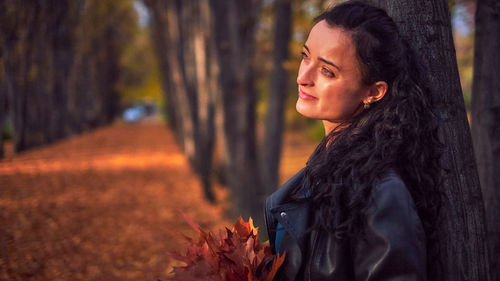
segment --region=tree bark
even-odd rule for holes
[[[56,6],[54,2],[42,4],[35,1],[26,6],[16,3],[11,3],[10,26],[10,41],[3,47],[7,55],[5,68],[9,80],[12,84],[10,96],[13,105],[13,119],[15,136],[14,140],[15,150],[19,151],[44,144],[64,136],[64,134],[54,132],[60,127],[65,128],[61,123],[66,119],[60,116],[65,114],[66,105],[63,93],[62,84],[63,79],[57,79],[57,74],[62,73],[66,74],[70,61],[63,59],[63,52],[72,52],[70,43],[59,39],[59,37],[69,38],[74,25],[69,24],[68,19],[73,19],[75,10],[70,8],[72,4],[67,1],[58,2]],[[59,30],[62,25],[65,29]]]
[[[195,171],[200,177],[206,198],[210,201],[215,200],[210,181],[215,133],[214,118],[215,114],[214,95],[215,86],[211,84],[213,80],[209,70],[211,58],[206,54],[210,52],[210,14],[208,8],[208,0],[196,1],[163,1],[149,0],[145,2],[152,10],[155,35],[154,39],[156,43],[158,56],[161,62],[164,87],[167,97],[167,107],[174,118],[174,127],[177,132],[178,140]]]
[[[196,88],[198,99],[198,114],[197,118],[198,122],[196,138],[198,139],[197,146],[197,155],[195,164],[199,175],[200,175],[206,198],[211,201],[215,201],[215,196],[212,191],[211,180],[212,161],[213,157],[215,138],[215,85],[211,85],[210,74],[209,69],[211,60],[215,59],[209,57],[210,49],[214,45],[209,43],[211,39],[210,32],[211,30],[210,9],[208,0],[201,0],[194,2],[199,4],[194,6],[198,20],[194,26],[194,43],[194,53],[196,69]]]
[[[57,0],[49,2],[48,8],[53,15],[48,18],[47,29],[50,33],[51,40],[47,43],[51,51],[51,59],[50,63],[53,70],[49,79],[52,85],[48,105],[47,111],[48,120],[46,129],[47,141],[50,142],[66,137],[69,133],[68,122],[68,93],[70,90],[70,86],[68,82],[76,51],[75,42],[76,44],[75,31],[80,19],[80,11],[83,5],[83,1],[59,1]]]
[[[55,1],[33,1],[26,3],[11,1],[4,3],[3,15],[6,23],[2,28],[2,33],[5,37],[5,43],[2,47],[5,58],[4,65],[14,130],[14,146],[16,152],[48,143],[81,131],[110,123],[119,112],[119,98],[115,87],[119,75],[118,66],[123,44],[123,26],[132,23],[128,18],[126,5],[115,4],[111,1]],[[101,25],[96,29],[93,19]]]
[[[261,211],[265,196],[276,188],[283,123],[283,102],[286,91],[287,77],[282,65],[288,54],[288,43],[290,35],[290,24],[291,4],[290,0],[280,1],[277,17],[279,26],[276,33],[275,69],[273,73],[273,84],[274,92],[268,117],[270,124],[266,136],[264,157],[259,158],[256,143],[256,92],[254,84],[254,65],[255,35],[261,4],[261,0],[245,1],[225,1],[219,0],[185,1],[173,0],[167,1],[145,0],[152,13],[153,31],[158,57],[161,63],[164,86],[168,102],[169,115],[174,119],[173,126],[180,143],[202,181],[207,198],[211,197],[210,181],[215,133],[217,129],[219,161],[226,183],[232,190],[236,212],[246,217],[251,216],[262,226]],[[264,163],[262,172],[266,172],[268,184],[264,183],[258,163],[259,159]]]
[[[181,122],[180,127],[182,130],[182,146],[187,157],[192,162],[195,155],[194,123],[192,102],[189,98],[189,90],[186,81],[185,72],[183,68],[184,64],[182,51],[183,53],[181,38],[180,28],[178,16],[178,9],[175,5],[174,1],[167,1],[166,6],[166,14],[169,39],[169,47],[170,51],[166,51],[170,65],[174,90],[178,104],[180,115],[179,121]]]
[[[292,0],[276,0],[274,5],[275,11],[273,62],[273,69],[271,75],[271,89],[269,98],[265,132],[262,148],[261,173],[263,177],[263,183],[266,194],[270,194],[275,191],[278,185],[280,159],[283,135],[284,113],[284,108],[287,92],[288,74],[284,66],[284,64],[288,57],[288,52],[291,30]]]
[[[233,195],[234,206],[243,217],[252,216],[256,221],[257,225],[263,225],[262,216],[262,208],[265,195],[262,187],[257,165],[257,154],[255,132],[255,116],[256,94],[254,83],[253,62],[255,43],[255,32],[261,5],[261,0],[235,1],[211,0],[211,10],[213,14],[214,24],[213,33],[217,44],[216,48],[219,68],[219,81],[221,89],[221,97],[224,116],[224,135],[228,160],[228,174],[227,179]]]
[[[155,18],[156,22],[162,25],[158,30],[167,29],[162,31],[166,34],[165,43],[160,44],[165,48],[158,51],[162,53],[165,53],[166,57],[164,61],[166,67],[163,74],[170,76],[165,80],[171,82],[172,88],[164,90],[171,90],[171,95],[176,95],[172,100],[177,108],[178,116],[175,118],[178,123],[174,126],[180,130],[179,135],[180,145],[191,162],[195,155],[194,123],[192,103],[189,98],[188,88],[186,81],[184,66],[183,47],[181,28],[179,16],[179,9],[183,8],[176,5],[182,5],[182,3],[175,3],[178,1],[147,1],[146,3],[150,6]]]
[[[5,112],[6,96],[7,90],[5,82],[5,73],[3,65],[3,56],[1,48],[0,50],[0,159],[4,157],[4,138],[3,131],[5,123],[5,116],[6,116]],[[3,41],[1,37],[0,40],[0,45],[2,45]]]
[[[479,175],[483,193],[486,212],[491,275],[492,280],[500,280],[500,226],[498,222],[500,215],[500,58],[498,54],[500,50],[500,4],[494,0],[478,0],[476,6],[475,25],[474,70],[472,94],[471,121],[471,127]]]
[[[32,70],[37,63],[36,58],[40,57],[37,52],[42,51],[33,47],[38,44],[35,29],[40,27],[37,17],[40,7],[35,4],[23,6],[13,1],[5,4],[4,16],[5,24],[2,29],[5,40],[3,47],[3,52],[5,56],[4,64],[6,73],[6,79],[8,87],[8,97],[12,105],[13,136],[14,150],[17,152],[28,148],[37,144],[43,143],[43,139],[39,138],[42,134],[38,120],[42,120],[43,118],[38,118],[34,121],[27,118],[28,104],[28,95],[31,94],[30,100],[33,100],[34,104],[38,104],[36,97],[36,90],[33,85],[38,73]],[[34,108],[35,114],[41,114],[37,108]]]
[[[471,138],[460,85],[447,1],[443,0],[436,1],[426,0],[422,1],[412,0],[391,1],[385,0],[368,1],[386,9],[398,25],[402,34],[427,62],[431,84],[434,88],[433,98],[443,121],[439,131],[447,149],[443,157],[443,163],[451,173],[442,176],[444,181],[442,188],[444,196],[437,232],[437,243],[429,245],[430,257],[434,257],[429,264],[429,280],[467,280],[472,281],[489,280],[489,272],[487,257],[484,210],[478,176],[475,164]]]
[[[4,53],[2,48],[0,48],[0,159],[4,157],[5,154],[4,149],[4,130],[6,115],[7,91],[6,74],[5,76],[4,59],[5,61]],[[0,46],[3,46],[5,42],[3,41],[5,40],[1,29],[0,31]],[[0,18],[4,16],[0,11]],[[0,3],[0,9],[4,8]]]
[[[175,91],[173,85],[172,76],[168,57],[163,53],[169,50],[168,46],[169,43],[166,18],[164,12],[162,12],[160,4],[158,1],[146,0],[145,2],[151,11],[151,21],[152,37],[160,68],[162,85],[168,122],[176,137],[177,143],[182,144],[182,139],[180,123],[180,114],[177,107],[178,102],[176,98]]]

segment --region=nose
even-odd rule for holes
[[[301,86],[310,86],[314,85],[314,80],[312,76],[312,66],[308,65],[302,61],[299,68],[297,79],[297,84]]]

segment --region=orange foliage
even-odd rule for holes
[[[195,225],[194,227],[199,233],[199,239],[196,243],[191,238],[186,238],[189,243],[185,256],[174,253],[170,254],[175,258],[187,264],[183,267],[174,267],[174,276],[168,279],[171,281],[194,281],[198,280],[217,281],[272,281],[277,271],[284,261],[286,254],[273,256],[270,247],[260,243],[257,234],[258,229],[254,227],[252,217],[247,223],[240,217],[231,230],[227,228],[225,232],[221,230],[218,235],[206,231]]]
[[[182,233],[195,234],[179,216],[179,212],[188,213],[204,227],[211,229],[221,228],[229,223],[224,217],[228,207],[227,190],[217,185],[215,189],[219,204],[214,206],[204,200],[202,187],[176,144],[173,136],[165,124],[118,124],[114,125],[0,160],[0,280],[152,280],[165,279],[173,266],[182,264],[167,255],[167,251],[182,250]]]
[[[152,123],[138,124],[116,124],[39,148],[13,155],[11,145],[7,146],[6,157],[0,161],[0,280],[150,280],[165,279],[174,266],[182,266],[181,262],[171,258],[166,252],[183,250],[181,232],[192,236],[196,233],[181,219],[180,212],[186,213],[207,229],[221,229],[230,223],[225,217],[229,204],[227,190],[216,185],[215,190],[219,204],[213,205],[204,200],[201,186],[178,147],[172,134],[165,124]],[[282,182],[302,168],[315,145],[307,142],[304,133],[286,133],[282,162]],[[249,227],[256,235],[256,229]]]

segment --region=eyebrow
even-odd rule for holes
[[[334,62],[331,62],[321,57],[319,57],[318,60],[319,60],[338,69],[340,72],[341,70],[341,68],[333,63]],[[303,46],[310,54],[310,51],[308,47],[304,43],[304,46]]]

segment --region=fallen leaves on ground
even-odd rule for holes
[[[204,201],[201,186],[175,142],[173,135],[164,124],[117,124],[15,155],[7,151],[7,158],[0,161],[0,280],[150,280],[165,279],[174,266],[183,265],[167,255],[167,251],[180,251],[185,247],[183,235],[192,235],[196,233],[185,222],[180,213],[188,214],[206,229],[220,229],[229,223],[224,217],[229,205],[226,190],[216,186],[216,194],[221,204],[212,205]],[[282,182],[301,169],[314,147],[299,133],[286,134],[282,162]]]
[[[200,185],[177,146],[171,133],[164,124],[126,124],[121,123],[16,155],[0,161],[0,280],[155,280],[165,278],[174,266],[181,264],[167,255],[167,251],[182,250],[182,234],[195,233],[180,216],[181,212],[188,213],[205,227],[212,229],[228,225],[223,215],[227,208],[222,204],[215,206],[204,201]],[[217,197],[224,203],[226,194],[224,189],[216,187]]]

